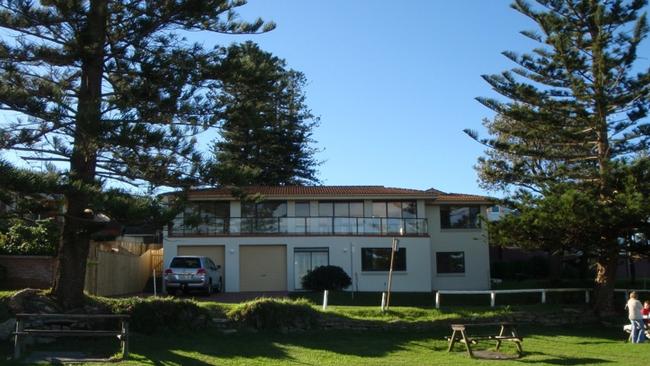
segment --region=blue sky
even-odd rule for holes
[[[494,115],[473,98],[480,96],[495,96],[479,75],[500,72],[514,66],[500,53],[505,50],[525,52],[537,45],[519,34],[520,30],[535,29],[533,22],[509,7],[510,0],[488,0],[444,1],[410,0],[399,1],[355,0],[306,1],[302,0],[250,0],[240,12],[244,20],[258,16],[277,22],[277,29],[264,35],[229,37],[217,41],[252,39],[265,49],[287,60],[289,66],[305,73],[309,81],[307,90],[308,104],[316,115],[321,116],[321,124],[314,134],[320,148],[325,150],[317,156],[324,161],[319,175],[325,184],[340,185],[374,184],[413,188],[437,188],[444,191],[482,194],[473,165],[484,149],[462,132],[465,127],[482,131],[481,119]],[[647,68],[649,55],[647,42],[640,53]]]
[[[518,33],[522,30],[536,29],[532,22],[509,7],[511,0],[466,0],[462,1],[420,0],[389,1],[379,0],[249,0],[249,4],[238,9],[242,18],[251,20],[259,16],[277,23],[276,30],[262,35],[232,36],[197,33],[190,34],[191,40],[211,44],[225,45],[250,39],[260,44],[262,48],[286,59],[290,67],[303,72],[309,81],[306,91],[308,104],[314,113],[321,117],[321,125],[313,132],[318,148],[323,149],[316,157],[323,162],[319,169],[319,178],[328,185],[380,185],[424,189],[432,187],[449,192],[485,194],[479,187],[474,165],[485,149],[461,132],[466,128],[482,131],[481,120],[494,114],[475,100],[476,96],[496,96],[479,75],[501,72],[514,66],[500,53],[506,49],[525,53],[537,45]],[[650,41],[646,40],[639,52],[641,68],[650,66]],[[205,149],[216,135],[213,131],[199,138]]]

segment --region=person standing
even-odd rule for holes
[[[631,323],[631,337],[632,343],[639,343],[643,342],[644,338],[644,328],[642,312],[642,304],[637,298],[636,292],[631,292],[629,295],[629,299],[627,302],[626,307],[628,310],[628,317]]]

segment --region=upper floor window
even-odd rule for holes
[[[319,217],[364,217],[364,209],[363,202],[345,201],[336,201],[334,202],[319,202]]]
[[[265,201],[260,203],[246,202],[242,203],[242,217],[287,217],[287,205],[286,201]]]
[[[310,202],[308,201],[296,201],[295,204],[295,216],[298,217],[309,217],[310,215]]]
[[[441,228],[446,229],[455,229],[480,228],[480,206],[440,206],[441,222]]]
[[[417,218],[417,206],[416,201],[374,201],[372,205],[372,216],[375,217],[404,218]]]
[[[230,215],[230,202],[206,201],[200,202],[195,201],[188,202],[184,209],[173,221],[174,230],[187,233],[206,233],[214,231],[221,232],[225,230],[225,221]]]

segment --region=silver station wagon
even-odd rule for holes
[[[169,267],[164,272],[164,281],[165,289],[168,294],[173,295],[180,291],[187,293],[193,290],[198,290],[208,295],[214,292],[219,292],[223,290],[223,279],[221,270],[221,266],[215,264],[210,258],[203,256],[176,256],[171,261]]]

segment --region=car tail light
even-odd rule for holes
[[[197,271],[197,275],[206,275],[207,273],[207,271],[203,268],[199,268]]]

